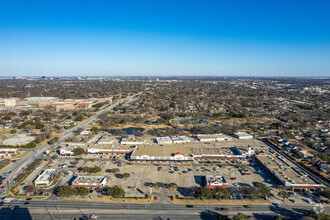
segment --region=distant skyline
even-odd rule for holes
[[[34,0],[24,1],[0,0],[0,76],[149,76],[235,76],[326,77],[330,77],[330,2],[326,0],[303,1],[293,0],[289,1],[279,0],[232,0],[197,1],[191,0],[169,1],[131,1],[127,0],[115,1],[94,1],[74,0],[38,1]]]

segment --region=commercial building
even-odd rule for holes
[[[190,141],[190,139],[186,136],[171,136],[171,138],[174,144],[178,144],[189,143]]]
[[[208,162],[219,162],[222,160],[241,160],[251,156],[254,154],[254,151],[250,145],[257,146],[261,146],[264,144],[261,142],[256,140],[253,142],[249,140],[237,141],[233,142],[225,142],[220,145],[215,143],[213,144],[207,144],[209,143],[202,144],[199,142],[194,142],[186,143],[182,145],[178,146],[177,144],[156,145],[148,144],[141,145],[135,148],[131,155],[131,160],[140,161],[194,161],[203,163]]]
[[[7,155],[8,154],[14,154],[20,151],[18,150],[20,149],[10,148],[0,148],[0,153],[3,153]]]
[[[282,156],[274,152],[273,153],[269,152],[265,152],[265,153],[257,155],[253,157],[256,164],[266,173],[270,176],[270,178],[278,184],[284,185],[287,189],[288,188],[292,190],[299,189],[312,189],[323,188],[324,186],[316,181],[310,176],[290,161]]]
[[[59,99],[55,97],[30,97],[26,99],[27,101],[32,102],[49,102]]]
[[[47,169],[43,171],[43,173],[38,176],[34,182],[35,186],[46,186],[50,185],[51,181],[50,179],[52,175],[56,172],[56,169]]]
[[[157,143],[162,145],[163,144],[172,144],[173,142],[171,138],[167,136],[165,137],[156,137],[156,139],[155,139]]]
[[[158,145],[154,146],[146,145],[142,145],[135,148],[131,156],[131,160],[136,161],[193,161],[193,157],[189,148],[184,147],[180,147],[180,150],[176,145],[172,145],[160,146]]]
[[[214,189],[216,187],[227,187],[229,186],[224,176],[220,175],[206,175],[203,179],[204,183],[207,188]]]
[[[117,140],[110,136],[102,136],[97,142],[97,144],[102,144],[104,145],[109,144],[109,145],[114,143],[114,140]]]
[[[212,142],[219,141],[230,140],[232,139],[228,136],[221,133],[217,134],[200,134],[196,135],[197,140],[201,141],[202,142]]]
[[[120,143],[123,145],[140,145],[145,143],[145,138],[140,138],[134,137],[136,138],[122,138]]]
[[[128,146],[122,146],[118,144],[107,145],[101,144],[91,144],[87,146],[85,145],[80,146],[74,145],[70,145],[62,146],[60,150],[60,155],[63,156],[75,156],[74,151],[75,147],[81,147],[85,150],[85,154],[97,154],[104,155],[102,154],[109,155],[114,155],[129,154],[133,151],[134,147]]]
[[[104,176],[93,176],[87,175],[89,176],[78,176],[73,180],[72,185],[74,187],[94,187],[92,188],[104,187],[107,182],[107,178]]]
[[[246,132],[236,132],[238,133],[234,133],[234,136],[239,139],[252,139],[253,137],[254,136]]]

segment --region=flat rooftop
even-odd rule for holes
[[[290,161],[285,158],[281,155],[273,151],[265,151],[264,153],[257,155],[258,160],[268,167],[268,169],[272,171],[276,176],[286,183],[285,185],[290,186],[290,185],[299,184],[319,184],[309,177],[307,173],[306,173]]]
[[[181,145],[175,144],[167,144],[161,146],[157,144],[144,144],[139,146],[134,152],[132,156],[141,156],[145,155],[152,156],[171,156],[172,153],[180,152],[186,155],[186,156],[195,155],[237,155],[232,148],[235,147],[240,150],[242,154],[246,153],[249,146],[254,149],[262,150],[264,149],[268,149],[264,143],[258,140],[240,140],[234,139],[236,140],[217,143],[203,143],[196,140],[189,143],[179,144]]]

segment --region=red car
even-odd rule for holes
[[[32,198],[28,198],[25,200],[29,200],[27,201],[32,200]]]
[[[251,173],[247,173],[247,175],[251,175]]]
[[[247,205],[243,206],[246,208],[251,208],[251,206]]]

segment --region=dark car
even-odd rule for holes
[[[29,202],[24,202],[25,205],[30,204]]]
[[[186,205],[186,208],[193,208],[195,206],[193,205]]]
[[[228,211],[229,209],[230,208],[218,207],[213,208],[218,211]]]

